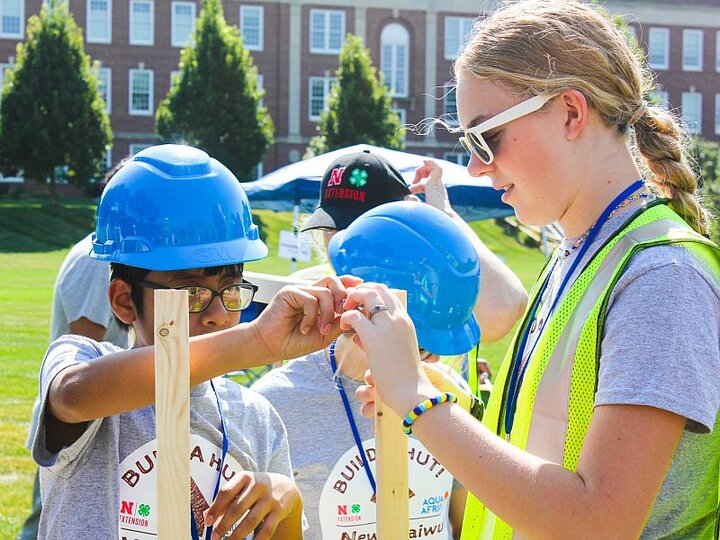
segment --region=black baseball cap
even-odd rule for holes
[[[402,200],[411,192],[400,174],[384,157],[365,151],[347,154],[335,160],[327,169],[322,180],[320,202],[308,221],[303,227],[302,231],[324,228],[343,230],[363,213],[384,203]]]

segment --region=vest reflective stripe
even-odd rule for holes
[[[658,205],[647,209],[609,241],[592,259],[561,300],[530,361],[518,398],[510,444],[562,465],[571,470],[575,470],[592,414],[597,381],[600,335],[607,299],[630,259],[636,252],[649,246],[684,242],[695,252],[700,243],[718,250],[714,244],[692,230],[671,210],[664,205]],[[507,524],[497,518],[474,497],[469,494],[463,525],[462,540],[520,538]],[[519,329],[500,370],[483,423],[500,436],[504,436],[503,409],[508,380],[520,333]],[[531,294],[530,307],[538,302],[537,285]],[[715,260],[712,267],[719,268],[717,252],[714,257],[700,257],[705,261]],[[521,328],[528,326],[529,307]],[[545,268],[538,282],[542,283],[549,269]]]

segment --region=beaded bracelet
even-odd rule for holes
[[[457,398],[452,392],[445,392],[445,393],[435,396],[420,403],[410,411],[403,421],[403,431],[409,436],[412,432],[411,426],[421,414],[436,405],[447,402],[453,403],[457,403]]]

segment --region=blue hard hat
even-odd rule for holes
[[[104,190],[97,209],[96,227],[91,258],[152,270],[166,271],[238,264],[264,258],[269,251],[260,238],[258,228],[252,221],[248,199],[235,176],[223,165],[201,150],[188,146],[167,144],[145,148],[114,175]]]
[[[438,355],[452,355],[465,353],[479,343],[480,329],[473,313],[480,286],[480,266],[478,254],[472,242],[449,216],[428,204],[408,201],[400,201],[381,205],[364,213],[345,229],[333,235],[328,247],[329,258],[337,274],[350,274],[368,281],[382,283],[390,287],[407,291],[407,310],[415,325],[419,346]]]

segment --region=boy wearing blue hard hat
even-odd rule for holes
[[[367,366],[363,350],[351,337],[342,335],[327,348],[294,360],[262,377],[252,388],[264,396],[275,406],[286,426],[296,481],[302,493],[309,525],[306,537],[313,540],[343,538],[373,537],[376,533],[375,476],[375,444],[372,421],[360,416],[354,392],[362,382]],[[407,291],[407,310],[416,327],[421,357],[427,361],[430,357],[460,355],[475,347],[481,336],[473,311],[480,288],[480,258],[471,240],[449,216],[428,204],[402,201],[380,205],[360,215],[345,229],[335,234],[329,244],[329,259],[336,273],[356,275],[366,281],[376,282]],[[419,441],[408,439],[411,538],[422,537],[431,540],[450,540],[460,534],[465,491]],[[452,389],[468,410],[473,402],[468,386],[451,370],[442,370],[443,364],[434,364],[433,380],[448,378]],[[364,310],[365,315],[372,318],[378,311]]]
[[[185,289],[189,292],[190,336],[192,508],[188,511],[193,538],[221,537],[236,526],[231,538],[242,538],[255,531],[255,538],[301,538],[302,502],[292,479],[286,434],[279,416],[265,399],[225,379],[216,377],[230,371],[260,365],[312,351],[328,344],[338,333],[337,314],[346,295],[344,285],[356,282],[329,277],[311,287],[283,289],[259,318],[249,324],[238,324],[241,310],[250,305],[256,288],[243,280],[243,263],[264,257],[268,253],[252,220],[247,198],[232,173],[202,151],[186,146],[162,145],[141,151],[108,184],[99,203],[92,257],[111,262],[110,302],[117,319],[134,330],[135,342],[130,352],[80,336],[65,336],[55,341],[46,354],[40,373],[42,411],[33,446],[33,457],[40,466],[43,507],[39,536],[46,538],[155,538],[157,531],[155,511],[158,495],[155,485],[154,351],[153,294],[156,289]]]

